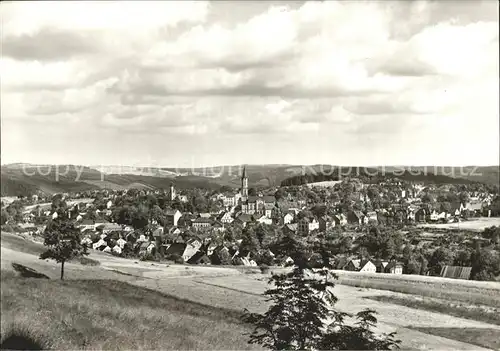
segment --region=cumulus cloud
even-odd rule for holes
[[[491,1],[463,1],[458,4],[439,1],[389,2],[328,1],[299,4],[248,4],[193,1],[137,2],[14,2],[2,5],[2,56],[1,60],[2,118],[7,120],[15,135],[31,132],[25,127],[28,121],[67,126],[92,138],[95,128],[114,137],[121,131],[130,135],[168,135],[167,141],[152,139],[159,149],[178,135],[193,142],[191,152],[200,154],[244,142],[248,151],[261,135],[271,142],[290,136],[297,155],[301,155],[300,143],[327,145],[343,142],[363,156],[371,152],[355,136],[367,139],[391,138],[412,128],[412,138],[434,135],[436,126],[450,130],[439,142],[449,145],[460,142],[468,131],[475,130],[478,145],[493,145],[498,139],[498,4]],[[20,146],[10,137],[4,150],[14,150]],[[207,147],[196,149],[197,139],[210,140]],[[483,156],[489,160],[498,159],[498,149]],[[227,7],[240,14],[228,18]],[[131,141],[129,148],[142,148]],[[410,156],[412,151],[409,144],[405,146]],[[324,158],[334,153],[324,151]],[[69,137],[61,133],[61,141]],[[480,118],[481,126],[473,124]]]

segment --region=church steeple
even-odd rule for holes
[[[242,200],[245,201],[248,197],[248,180],[246,172],[246,166],[244,166],[242,174],[241,183],[241,192]]]
[[[176,194],[175,189],[173,184],[171,182],[170,186],[170,190],[169,193],[170,201],[174,201],[175,197],[176,199]]]

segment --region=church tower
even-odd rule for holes
[[[176,198],[176,194],[175,189],[173,184],[170,184],[170,190],[169,195],[170,201],[172,201]]]
[[[246,173],[246,167],[244,167],[241,180],[241,196],[243,201],[245,201],[248,197],[248,179]]]

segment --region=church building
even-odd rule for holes
[[[269,218],[271,218],[273,209],[275,206],[276,200],[274,196],[248,196],[248,178],[246,172],[246,167],[244,167],[241,180],[241,207],[242,213],[251,215],[256,214],[264,215]]]

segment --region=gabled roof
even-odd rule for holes
[[[361,268],[360,267],[360,264],[361,260],[359,259],[353,259],[349,262],[357,269]]]
[[[214,221],[213,224],[213,226],[218,227],[223,227],[223,224],[222,223],[218,221]]]
[[[149,247],[151,243],[147,241],[146,242],[142,242],[140,245],[140,250],[145,250]]]
[[[376,267],[380,267],[380,266],[384,269],[386,268],[389,263],[388,261],[377,260],[377,261],[374,262],[374,263]]]
[[[395,261],[393,261],[389,262],[385,267],[385,270],[390,270],[391,268],[398,267],[403,267],[403,265],[402,264]]]
[[[180,211],[176,210],[168,210],[164,213],[168,216],[172,216],[176,214],[178,211],[180,214]]]
[[[200,218],[195,219],[194,223],[211,223],[214,221],[210,218],[198,217]]]
[[[363,217],[363,213],[361,211],[357,210],[353,210],[352,212],[357,218],[361,219]]]
[[[367,263],[371,262],[374,263],[370,260],[364,260],[360,262],[359,270],[360,269],[361,269],[367,265]]]
[[[252,219],[251,215],[247,214],[241,214],[241,215],[237,217],[237,219],[243,222],[248,222],[252,220]]]
[[[291,231],[295,231],[293,232],[297,231],[298,226],[297,223],[289,223],[291,224],[287,224],[283,227],[289,229]]]

